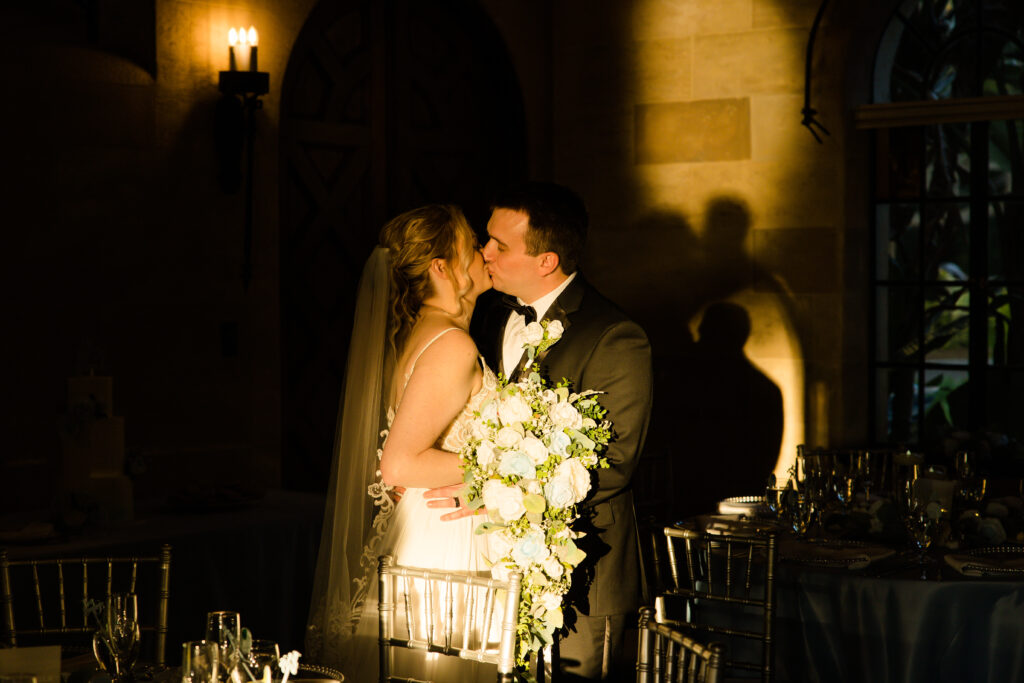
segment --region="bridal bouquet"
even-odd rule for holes
[[[519,383],[503,383],[495,399],[485,404],[473,415],[472,434],[461,454],[469,508],[487,507],[489,519],[478,526],[477,533],[490,533],[493,578],[507,580],[510,570],[520,570],[524,576],[518,623],[517,664],[524,666],[527,655],[552,642],[554,631],[563,626],[562,599],[570,587],[572,571],[586,556],[576,545],[571,523],[578,517],[575,505],[585,499],[591,487],[591,470],[609,465],[602,455],[611,436],[611,425],[593,390],[573,393],[566,379],[551,389],[536,371]]]

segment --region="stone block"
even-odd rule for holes
[[[688,39],[660,39],[635,43],[631,49],[634,74],[633,78],[635,95],[633,101],[637,103],[671,102],[690,100],[692,96],[692,41]]]
[[[749,30],[752,26],[752,0],[647,0],[632,3],[632,34],[635,39],[642,40],[722,33],[733,33]]]
[[[751,96],[751,126],[752,158],[757,161],[771,162],[799,166],[806,165],[808,159],[820,159],[826,156],[834,159],[835,165],[841,165],[836,145],[823,145],[818,143],[808,129],[801,124],[803,101],[803,95],[793,94]]]
[[[678,162],[698,162],[749,159],[751,154],[750,127],[750,104],[747,98],[729,99],[638,105],[636,109],[636,160],[638,164],[660,164]]]
[[[802,92],[804,80],[804,60],[807,36],[804,28],[783,28],[722,35],[699,35],[694,38],[693,69],[693,97],[702,99],[743,96],[765,93],[791,93]]]

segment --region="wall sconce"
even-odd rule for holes
[[[243,251],[243,288],[247,290],[251,277],[252,224],[254,111],[262,107],[261,96],[269,92],[269,73],[258,71],[258,34],[254,27],[237,29],[231,28],[228,34],[229,70],[219,72],[219,90],[222,94],[216,108],[215,125],[215,136],[219,165],[219,179],[221,187],[226,193],[236,193],[245,181],[245,209]],[[245,150],[245,172],[243,178],[242,167],[243,146]]]

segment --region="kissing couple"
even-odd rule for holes
[[[640,570],[631,480],[645,439],[652,398],[651,352],[645,332],[591,286],[579,271],[589,219],[583,201],[568,188],[553,183],[529,182],[504,190],[494,200],[483,247],[458,207],[434,204],[403,213],[385,225],[360,282],[306,641],[309,659],[338,668],[353,680],[377,680],[377,556],[390,553],[399,565],[489,574],[487,536],[473,533],[481,520],[461,496],[463,478],[459,452],[470,437],[473,414],[498,395],[498,372],[516,382],[529,361],[524,346],[531,321],[560,322],[563,336],[535,360],[531,369],[554,382],[567,378],[575,389],[597,389],[615,434],[604,455],[611,467],[595,470],[589,495],[579,506],[590,531],[577,543],[587,554],[588,581],[575,601],[576,620],[558,644],[564,680],[597,680],[615,676],[616,666],[632,661],[632,653],[622,652],[623,633],[640,604]],[[402,670],[435,681],[493,680],[493,667],[447,657],[403,652]]]

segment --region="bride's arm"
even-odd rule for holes
[[[478,370],[476,348],[468,334],[455,332],[444,335],[431,345],[416,362],[415,369],[406,387],[382,453],[381,470],[384,483],[394,486],[433,488],[461,482],[462,478],[458,454],[434,448],[434,444],[465,406],[474,386]]]

